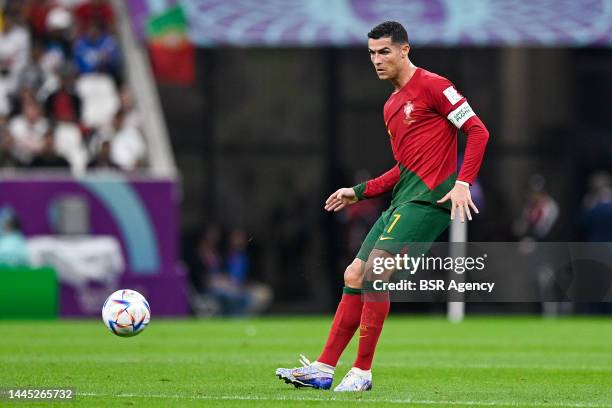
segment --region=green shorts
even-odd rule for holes
[[[405,253],[411,245],[421,243],[428,244],[434,242],[438,237],[448,226],[450,222],[450,212],[446,209],[436,205],[424,202],[409,202],[398,206],[390,208],[382,213],[365,238],[356,257],[364,261],[368,259],[370,252],[374,249],[381,249],[393,254]],[[428,250],[428,248],[419,248],[419,252]]]

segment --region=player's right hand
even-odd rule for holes
[[[329,196],[325,203],[324,209],[328,211],[332,211],[336,212],[341,210],[348,206],[353,204],[358,201],[357,197],[353,188],[341,188]]]

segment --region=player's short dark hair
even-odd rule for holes
[[[394,21],[386,21],[380,24],[379,24],[372,29],[368,34],[368,38],[376,39],[385,38],[391,38],[392,43],[399,44],[408,44],[408,36],[407,32],[403,26],[399,23]]]

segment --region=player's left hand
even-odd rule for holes
[[[471,199],[471,194],[468,186],[456,183],[452,190],[441,199],[436,202],[443,203],[450,199],[452,204],[451,207],[451,212],[450,219],[454,220],[456,208],[459,211],[461,222],[465,223],[465,216],[467,213],[467,217],[471,222],[472,218],[470,208],[471,207],[477,215],[479,211]]]

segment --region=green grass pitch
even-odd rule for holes
[[[374,388],[370,393],[346,394],[294,388],[275,378],[274,371],[277,366],[296,366],[299,352],[315,359],[323,344],[330,322],[330,316],[266,318],[249,320],[166,320],[153,318],[149,327],[136,338],[119,338],[111,334],[100,321],[0,322],[0,387],[45,388],[69,387],[76,390],[77,396],[73,402],[12,403],[2,399],[0,406],[121,407],[214,407],[255,406],[271,407],[352,406],[377,407],[612,407],[612,318],[543,320],[539,318],[473,317],[460,324],[452,324],[440,318],[394,316],[387,321],[374,362]],[[350,367],[357,347],[354,339],[337,368],[336,383]]]

